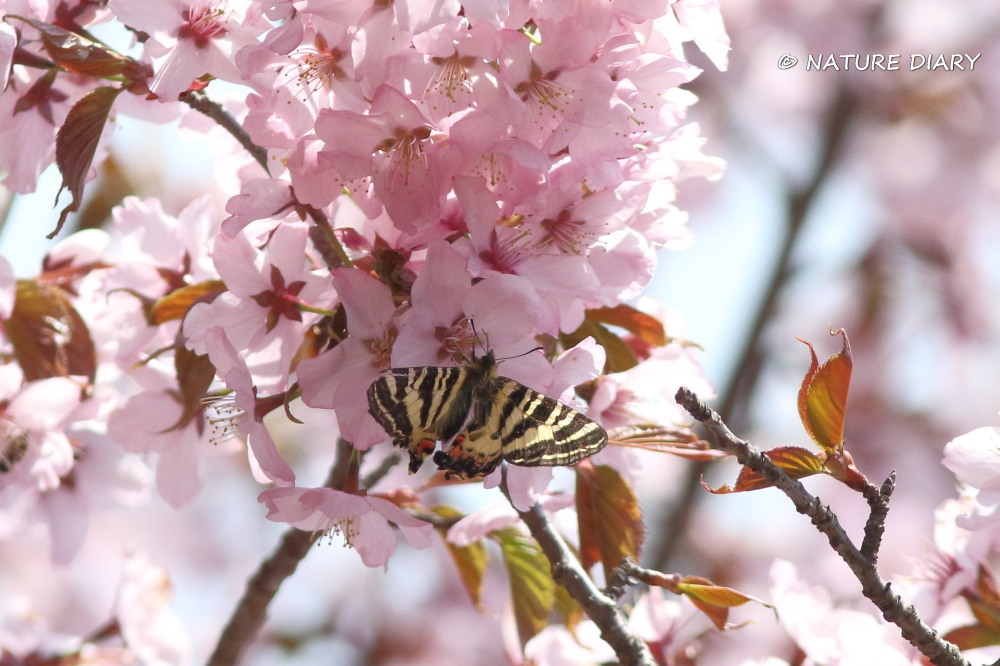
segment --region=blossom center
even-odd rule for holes
[[[437,355],[442,360],[455,359],[467,359],[471,358],[474,348],[475,337],[468,319],[464,318],[449,327],[436,327],[435,336],[441,345]]]
[[[205,409],[205,417],[211,429],[209,440],[214,446],[236,437],[238,431],[238,424],[245,415],[244,411],[237,406],[234,392],[226,395],[211,395],[203,398],[202,403]]]
[[[490,247],[480,253],[480,258],[495,270],[504,273],[514,273],[516,268],[526,256],[526,247],[529,237],[529,232],[524,229],[503,225],[505,221],[513,225],[520,225],[520,218],[502,221],[493,232]]]
[[[475,62],[475,58],[461,55],[456,52],[447,58],[435,57],[430,60],[437,68],[427,85],[426,95],[433,98],[443,98],[444,103],[449,107],[448,112],[471,105],[472,81],[467,72]]]
[[[224,11],[210,3],[208,4],[195,4],[181,13],[184,21],[179,30],[177,38],[193,40],[197,48],[202,49],[207,47],[212,39],[225,35],[227,31],[223,22]]]
[[[580,254],[580,248],[590,246],[595,234],[586,227],[586,221],[575,219],[568,210],[563,210],[554,218],[547,218],[541,221],[541,226],[546,233],[539,244],[543,246],[553,245],[564,253]]]
[[[250,297],[261,307],[267,310],[265,325],[268,332],[274,329],[281,317],[287,318],[294,321],[301,321],[301,313],[299,309],[300,301],[298,295],[305,286],[305,281],[301,280],[286,284],[284,277],[279,269],[272,264],[271,269],[271,289],[260,292]]]
[[[317,36],[314,48],[304,48],[297,55],[300,59],[297,66],[299,71],[296,77],[300,84],[309,91],[313,92],[320,87],[329,87],[332,81],[338,78],[346,78],[347,74],[340,64],[345,54],[340,49],[329,47],[322,36]]]
[[[524,102],[532,106],[536,114],[547,113],[554,119],[558,119],[565,114],[566,106],[574,93],[555,80],[558,72],[543,74],[536,64],[532,62],[530,78],[518,84],[514,89]]]

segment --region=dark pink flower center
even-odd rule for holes
[[[184,23],[177,34],[180,39],[192,39],[198,49],[206,48],[211,40],[227,34],[222,19],[225,14],[222,10],[209,5],[194,5],[182,13]]]
[[[305,281],[294,281],[286,285],[284,278],[279,269],[272,264],[271,269],[271,276],[272,288],[252,296],[253,300],[261,307],[268,310],[266,317],[266,330],[271,332],[282,316],[295,321],[301,321],[300,300],[297,296],[305,285]]]
[[[563,210],[554,218],[547,218],[541,221],[541,225],[545,233],[541,242],[543,246],[551,244],[556,246],[559,250],[565,253],[580,254],[580,248],[588,246],[592,241],[595,234],[586,228],[586,222],[574,218],[568,210]]]

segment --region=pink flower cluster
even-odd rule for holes
[[[84,316],[92,316],[105,376],[127,376],[141,388],[109,403],[108,433],[127,451],[157,455],[159,493],[177,507],[190,501],[201,488],[197,450],[206,436],[247,435],[257,478],[290,487],[296,478],[263,424],[262,397],[283,394],[296,380],[306,405],[334,411],[338,433],[362,451],[387,439],[368,413],[364,389],[388,366],[453,363],[487,342],[499,357],[522,355],[539,335],[557,336],[582,325],[587,308],[615,305],[638,295],[655,267],[657,249],[686,233],[671,198],[678,178],[716,168],[701,152],[696,129],[680,124],[693,97],[680,87],[699,72],[683,58],[682,41],[693,39],[723,66],[727,42],[715,9],[692,2],[565,2],[225,3],[177,0],[150,7],[114,0],[100,13],[81,3],[71,22],[51,8],[5,7],[26,16],[3,23],[4,72],[14,65],[1,100],[16,123],[0,133],[0,155],[32,153],[39,161],[4,161],[7,187],[27,192],[53,151],[26,149],[17,141],[48,142],[88,84],[85,77],[40,70],[29,57],[60,28],[113,19],[141,33],[152,74],[138,89],[148,91],[145,104],[115,102],[126,113],[138,114],[196,91],[213,77],[249,87],[242,125],[252,141],[267,150],[267,173],[247,157],[220,226],[207,202],[194,204],[174,220],[154,201],[127,200],[114,216],[119,248],[94,247],[71,239],[49,257],[69,266],[103,265],[74,279]],[[571,387],[600,375],[604,350],[586,340],[554,363],[535,353],[504,362],[503,373],[548,394],[572,399]],[[207,356],[236,399],[213,412],[214,432],[191,414],[177,360],[161,353],[178,344]],[[182,321],[150,322],[148,305],[173,293],[214,281],[223,286],[194,302]],[[302,345],[322,314],[340,309],[345,313],[347,337],[318,355]],[[519,504],[526,505],[545,484],[545,474],[524,485]],[[67,453],[62,468],[39,487],[55,489],[74,463]],[[97,301],[110,292],[117,310],[100,313]],[[394,262],[391,275],[377,265],[385,258]],[[30,444],[31,460],[43,449]]]
[[[236,167],[173,217],[154,199],[125,198],[105,231],[80,231],[50,250],[38,279],[18,282],[0,261],[0,308],[16,359],[29,356],[14,340],[15,299],[34,285],[80,315],[64,336],[70,354],[92,351],[61,365],[57,353],[41,374],[6,365],[0,375],[5,444],[0,479],[4,533],[47,521],[57,559],[70,562],[85,540],[89,497],[141,495],[146,461],[155,461],[156,490],[174,508],[191,503],[203,489],[205,460],[245,437],[254,478],[274,486],[260,496],[272,520],[341,534],[370,567],[385,567],[395,546],[394,525],[414,548],[427,546],[432,528],[394,503],[392,494],[296,486],[304,460],[331,460],[338,436],[363,453],[389,439],[367,411],[366,389],[382,369],[401,366],[453,364],[488,345],[503,359],[502,374],[587,410],[572,388],[599,377],[594,417],[615,425],[656,414],[670,426],[678,415],[661,381],[705,385],[699,370],[679,344],[641,356],[640,370],[602,377],[606,351],[591,338],[561,346],[558,337],[582,327],[590,309],[618,305],[639,295],[655,267],[659,248],[688,234],[674,200],[676,182],[689,175],[711,175],[720,165],[702,154],[698,128],[683,122],[694,96],[680,87],[699,73],[684,57],[683,42],[693,41],[722,67],[728,45],[715,2],[650,0],[456,0],[221,2],[193,0],[54,3],[6,1],[0,29],[0,162],[5,188],[29,193],[52,160],[83,182],[92,159],[100,163],[109,131],[91,133],[93,156],[56,140],[96,117],[82,101],[103,85],[123,82],[106,117],[110,129],[117,114],[162,120],[180,116],[188,127],[204,127],[204,120],[184,104],[220,88],[215,79],[241,86],[246,98],[225,102],[249,142],[266,151],[266,161],[241,153]],[[324,424],[319,444],[290,451],[263,421],[299,395]],[[509,488],[522,509],[544,495],[551,471],[512,471]],[[135,61],[79,34],[112,21],[125,26],[138,40],[117,45]],[[621,451],[608,451],[607,460],[629,469]],[[527,351],[546,340],[548,356]],[[407,485],[390,474],[382,485]]]

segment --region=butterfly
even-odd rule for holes
[[[392,438],[395,445],[409,451],[409,473],[415,473],[433,451],[433,460],[449,479],[453,476],[470,479],[489,474],[504,460],[522,466],[556,466],[573,464],[601,450],[608,442],[608,435],[601,426],[575,409],[497,373],[497,361],[491,349],[482,356],[474,355],[467,365],[454,367],[427,366],[390,369],[378,377],[368,389],[369,412]],[[434,452],[438,441],[450,447]]]

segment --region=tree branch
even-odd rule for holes
[[[892,471],[879,490],[869,485],[865,486],[864,496],[868,502],[871,511],[864,529],[864,535],[860,551],[862,555],[875,564],[878,556],[885,527],[885,521],[888,511],[888,502],[895,485],[895,471]]]
[[[260,566],[248,582],[243,595],[222,633],[208,662],[208,666],[231,666],[237,663],[240,656],[245,649],[257,636],[266,618],[267,607],[285,579],[291,576],[312,546],[314,534],[291,527],[284,534],[278,547]]]
[[[267,162],[267,150],[254,143],[238,121],[234,118],[219,104],[200,91],[194,91],[180,97],[180,101],[207,116],[213,120],[233,136],[248,153],[264,168],[265,172],[270,173]]]
[[[970,666],[956,646],[944,640],[918,616],[913,607],[905,605],[903,601],[880,576],[875,566],[875,557],[869,558],[856,548],[840,524],[835,514],[816,497],[812,496],[799,481],[788,476],[767,457],[745,441],[738,438],[727,427],[718,414],[708,407],[689,389],[681,387],[676,394],[676,401],[716,437],[718,448],[733,454],[739,462],[765,478],[789,498],[798,512],[808,516],[817,529],[826,536],[831,546],[850,568],[862,586],[862,593],[878,607],[885,619],[899,627],[905,639],[937,666]],[[891,492],[892,476],[878,493],[887,498],[887,487]]]
[[[616,602],[598,589],[552,525],[540,504],[536,503],[532,508],[526,511],[517,510],[520,517],[536,540],[551,565],[553,579],[568,591],[599,629],[602,637],[612,648],[623,666],[656,666],[648,645],[632,632]],[[505,495],[510,499],[505,483],[501,486]]]
[[[284,533],[278,546],[270,556],[264,560],[248,582],[243,594],[218,640],[215,649],[207,662],[208,666],[232,666],[237,663],[244,650],[257,636],[266,618],[267,607],[276,594],[284,580],[290,577],[309,551],[314,541],[314,533],[291,527]],[[351,470],[354,448],[341,438],[338,443],[336,459],[325,485],[332,488],[343,488]]]

